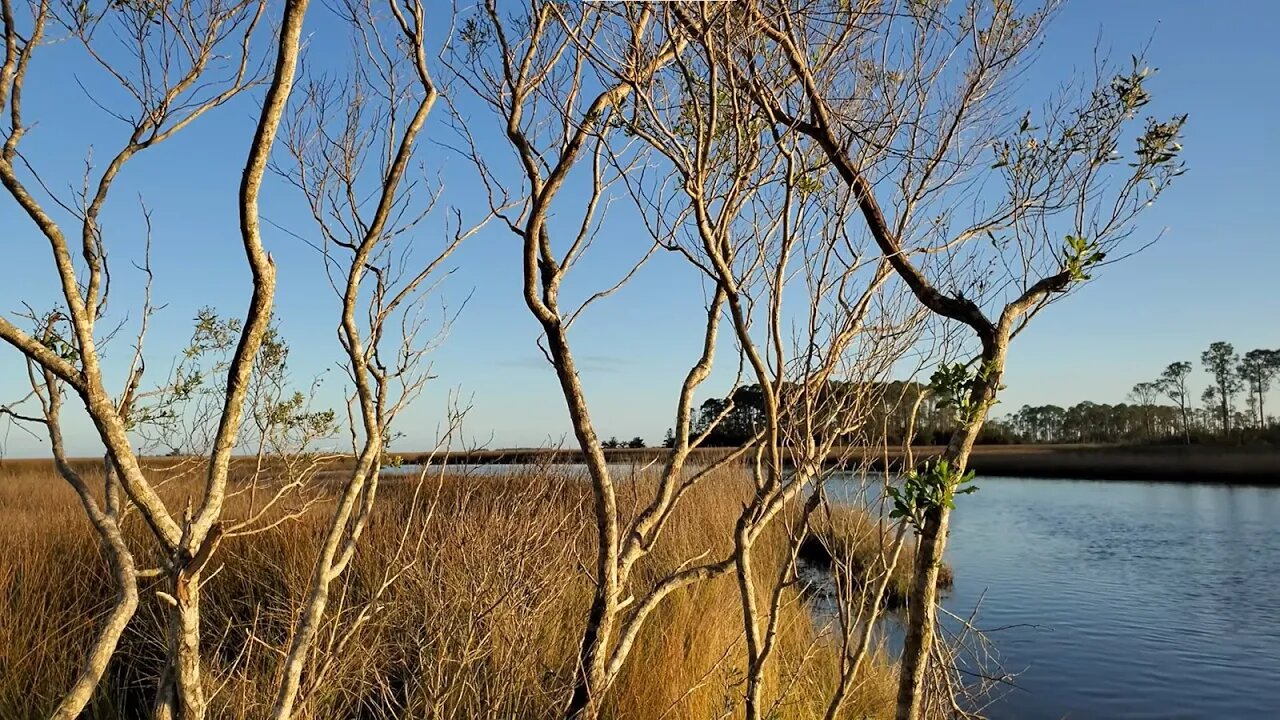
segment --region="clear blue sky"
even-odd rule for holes
[[[1274,278],[1280,263],[1272,195],[1280,183],[1280,102],[1274,93],[1280,50],[1272,35],[1280,20],[1280,4],[1071,0],[1053,24],[1037,68],[1026,78],[1028,98],[1089,66],[1095,41],[1122,58],[1151,40],[1148,58],[1161,71],[1152,85],[1154,114],[1190,113],[1184,144],[1189,173],[1141,220],[1140,233],[1164,238],[1140,256],[1111,267],[1094,283],[1040,316],[1012,347],[1001,413],[1027,403],[1119,402],[1135,382],[1151,379],[1172,360],[1198,361],[1200,351],[1215,339],[1233,342],[1239,350],[1280,346],[1280,295]],[[149,353],[152,369],[161,370],[185,341],[195,309],[208,304],[228,313],[242,312],[249,285],[236,230],[235,191],[255,107],[244,101],[221,109],[172,141],[134,161],[115,190],[104,218],[115,271],[115,318],[137,304],[139,275],[128,264],[141,256],[140,193],[153,212],[157,298],[168,306],[155,318]],[[491,446],[528,446],[560,441],[568,435],[568,422],[553,374],[533,344],[538,330],[520,297],[516,240],[494,225],[456,255],[442,295],[455,305],[470,293],[470,301],[435,360],[436,384],[406,415],[400,427],[411,435],[398,446],[424,448],[432,437],[449,390],[458,390],[474,404],[466,426],[469,436]],[[671,290],[689,279],[674,260],[662,259],[645,268],[627,288],[580,322],[572,337],[599,430],[605,436],[660,438],[671,420],[677,384],[698,350],[699,327],[689,304],[699,289]],[[23,143],[27,156],[57,191],[77,184],[88,147],[98,147],[98,167],[123,138],[123,128],[85,100],[77,82],[99,88],[101,77],[78,62],[72,46],[48,47],[35,63],[26,101],[27,117],[38,121]],[[267,241],[281,271],[277,304],[300,381],[324,370],[336,356],[333,305],[315,253],[282,232],[267,228]],[[44,309],[54,302],[54,279],[46,245],[6,195],[0,201],[0,310],[12,318],[25,301]],[[422,156],[430,171],[443,179],[445,202],[476,210],[476,185],[467,164],[435,147]],[[603,236],[588,263],[611,273],[644,250],[646,237],[627,237],[621,222]],[[263,216],[302,233],[309,230],[293,192],[276,182],[263,193]],[[21,358],[12,350],[0,347],[0,403],[25,395]],[[43,455],[48,446],[0,423],[0,444],[8,456]],[[73,417],[68,428],[70,450],[77,454],[97,453],[98,445],[86,423]],[[313,48],[337,41],[336,30],[319,19],[311,26]],[[108,359],[109,371],[127,361],[127,339],[121,338]],[[448,134],[441,111],[431,132]],[[428,242],[438,225],[423,230]],[[587,291],[571,284],[569,294]]]

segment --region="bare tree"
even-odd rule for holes
[[[661,238],[725,294],[726,315],[749,375],[761,392],[763,411],[751,474],[756,492],[737,523],[733,562],[743,606],[747,661],[746,717],[770,716],[785,699],[763,697],[765,670],[777,643],[779,612],[787,588],[797,583],[795,557],[812,513],[821,505],[831,462],[841,466],[851,450],[883,439],[865,426],[890,370],[919,339],[921,312],[901,303],[886,259],[873,244],[860,242],[847,231],[856,206],[842,187],[826,188],[812,174],[823,158],[794,133],[770,134],[770,123],[756,111],[751,97],[723,71],[733,25],[719,7],[709,5],[669,14],[667,35],[696,37],[695,49],[681,54],[649,84],[628,97],[625,115],[618,120],[627,133],[642,138],[671,168],[671,176],[652,183],[629,181],[656,238]],[[799,498],[805,498],[790,532],[792,557],[776,576],[761,577],[755,567],[754,546],[776,515]],[[855,652],[846,681],[852,681],[860,665]],[[838,709],[846,683],[831,701]]]
[[[399,412],[420,394],[431,373],[425,361],[452,317],[446,305],[433,335],[426,304],[443,264],[457,246],[480,227],[462,228],[456,213],[443,242],[416,263],[408,241],[435,204],[413,205],[415,147],[439,93],[428,68],[426,8],[417,3],[346,2],[335,9],[351,31],[354,75],[344,84],[311,77],[285,122],[297,68],[306,0],[285,3],[271,61],[257,56],[254,31],[267,24],[265,2],[123,3],[95,13],[83,6],[31,3],[28,27],[20,26],[8,1],[3,5],[7,49],[0,106],[8,105],[10,125],[0,163],[0,179],[50,243],[62,284],[64,309],[26,316],[36,327],[31,335],[0,317],[0,336],[26,356],[38,417],[4,409],[13,418],[45,425],[60,472],[79,495],[113,569],[118,595],[89,653],[84,670],[55,712],[55,717],[77,718],[94,692],[138,601],[139,569],[120,529],[124,515],[140,513],[168,564],[156,571],[168,579],[159,596],[168,606],[166,662],[157,687],[156,717],[204,718],[207,702],[201,671],[200,577],[224,537],[263,531],[301,516],[326,494],[311,482],[333,456],[309,452],[314,443],[335,431],[334,413],[310,409],[310,395],[291,388],[287,346],[271,323],[276,270],[261,241],[258,199],[271,152],[283,123],[291,162],[275,166],[307,199],[319,236],[311,245],[318,250],[340,305],[338,335],[351,388],[349,423],[354,461],[338,487],[307,595],[282,663],[273,717],[291,717],[327,605],[329,588],[350,563],[373,508],[384,451]],[[162,383],[145,388],[143,343],[152,313],[150,235],[143,270],[147,281],[133,355],[120,396],[108,395],[98,352],[117,331],[99,332],[110,287],[106,244],[97,218],[124,163],[247,89],[266,82],[266,92],[241,182],[238,204],[243,248],[254,278],[249,306],[244,318],[223,318],[210,309],[200,310],[190,345]],[[70,33],[138,105],[133,115],[109,110],[131,130],[127,142],[100,177],[86,175],[85,190],[71,202],[52,199],[81,225],[83,275],[59,226],[27,189],[15,163],[24,127],[20,101],[31,58],[50,26]],[[64,386],[78,393],[107,450],[102,505],[67,460],[60,430]],[[179,515],[163,500],[153,470],[167,476],[184,467],[206,473],[203,492]],[[134,55],[137,68],[118,67],[99,39],[108,29]],[[228,497],[250,494],[246,517],[223,517]],[[160,467],[142,456],[162,447],[180,456]],[[47,194],[48,183],[25,162],[21,164]],[[252,449],[250,462],[233,459],[234,451]],[[457,426],[461,411],[452,414],[444,440]],[[204,462],[180,455],[208,451]],[[368,609],[356,614],[355,627],[367,620]],[[390,569],[377,595],[397,576]],[[229,482],[233,462],[242,478]]]
[[[695,56],[686,52],[690,36],[710,31],[725,6],[708,5],[698,19],[665,16],[649,5],[609,8],[536,2],[511,10],[490,2],[464,21],[450,62],[458,76],[495,118],[516,162],[509,173],[479,150],[478,124],[458,111],[458,132],[489,193],[491,207],[522,243],[524,297],[543,334],[545,355],[556,373],[592,484],[596,535],[595,590],[583,633],[577,680],[565,714],[594,717],[650,614],[676,589],[732,572],[737,576],[746,622],[749,717],[769,714],[761,683],[778,634],[779,607],[796,581],[794,558],[807,518],[820,503],[826,460],[837,443],[855,444],[878,380],[916,339],[921,312],[893,301],[885,286],[892,273],[880,250],[851,243],[844,221],[855,208],[847,191],[816,188],[808,174],[814,157],[771,137],[740,88],[718,76],[720,49],[706,42]],[[619,520],[618,483],[605,459],[573,357],[568,331],[585,308],[611,295],[637,272],[656,249],[677,253],[703,278],[705,322],[701,352],[680,386],[670,444],[652,494],[641,500],[633,521]],[[637,586],[634,569],[655,546],[681,498],[712,469],[750,454],[754,492],[736,527],[732,555],[708,561],[700,555],[650,584]],[[757,435],[710,467],[685,469],[690,456],[732,406],[694,433],[691,414],[693,395],[712,372],[722,323],[727,323],[740,368],[762,389],[765,412]],[[650,240],[638,263],[570,309],[561,305],[561,284],[596,238],[618,185],[639,207]],[[791,520],[792,557],[777,576],[759,577],[752,551],[759,537],[784,515]],[[568,182],[583,190],[579,197],[560,197]],[[798,304],[784,311],[784,298],[794,294]]]
[[[473,92],[497,119],[519,167],[514,180],[498,175],[491,160],[482,156],[464,117],[457,125],[488,194],[491,208],[521,242],[524,300],[543,332],[543,352],[555,370],[579,448],[583,453],[592,484],[596,536],[595,589],[579,653],[578,679],[566,712],[571,716],[597,712],[611,672],[610,647],[622,607],[635,601],[625,595],[631,566],[652,547],[681,490],[691,484],[683,476],[683,465],[691,446],[688,411],[695,390],[708,376],[717,338],[722,297],[717,293],[709,303],[703,352],[686,376],[677,413],[677,442],[665,465],[659,493],[640,515],[624,539],[619,516],[616,485],[592,419],[567,334],[578,314],[594,301],[608,296],[631,275],[626,272],[619,283],[602,289],[573,309],[561,309],[560,290],[565,275],[594,241],[608,186],[618,177],[606,167],[605,119],[621,99],[679,51],[674,41],[652,59],[630,54],[632,83],[606,83],[598,90],[581,43],[589,41],[611,17],[593,7],[567,8],[551,2],[532,2],[511,11],[490,0],[464,21],[449,61],[460,82]],[[552,208],[570,173],[581,162],[589,168],[589,196],[565,242],[548,222]],[[635,606],[634,614],[642,619],[669,592],[723,568],[700,565],[685,570]],[[637,40],[651,25],[651,11],[623,20],[623,48],[627,31]],[[627,646],[625,633],[618,647]]]
[[[421,2],[345,0],[333,9],[351,31],[354,63],[348,78],[314,77],[308,80],[288,127],[286,144],[292,159],[278,171],[304,194],[319,238],[310,244],[320,252],[332,290],[341,302],[338,336],[353,391],[351,436],[354,465],[344,479],[312,573],[310,588],[286,657],[271,717],[281,720],[292,717],[303,683],[303,674],[321,626],[332,585],[350,564],[374,506],[385,448],[393,437],[393,423],[402,409],[420,394],[430,375],[424,359],[440,335],[429,338],[425,303],[443,264],[463,241],[484,224],[463,228],[458,213],[448,236],[421,261],[413,261],[414,233],[434,208],[436,195],[415,204],[414,191],[421,183],[412,174],[419,138],[440,95],[429,66],[427,10]]]
[[[937,579],[954,495],[963,489],[969,454],[1000,388],[1009,342],[1035,314],[1110,261],[1133,231],[1132,220],[1181,173],[1178,138],[1185,118],[1151,119],[1135,134],[1128,129],[1148,101],[1148,71],[1136,59],[1132,67],[1112,68],[1100,60],[1092,83],[1067,88],[1037,111],[1015,112],[1010,89],[1051,15],[1052,6],[1026,11],[1000,0],[952,8],[948,3],[825,3],[757,2],[742,6],[733,71],[773,122],[808,137],[826,155],[833,173],[855,196],[866,230],[919,302],[936,315],[969,328],[978,346],[974,360],[940,367],[932,383],[941,401],[956,413],[957,428],[940,460],[911,475],[898,493],[899,511],[918,529],[919,545],[901,675],[898,716],[920,718],[934,634]],[[1134,142],[1133,151],[1121,153],[1121,142]]]
[[[0,336],[35,365],[31,374],[43,397],[44,417],[62,474],[77,490],[106,547],[117,577],[119,597],[87,658],[85,670],[55,712],[55,717],[76,717],[87,703],[136,604],[136,569],[117,537],[122,493],[141,515],[167,562],[162,571],[167,578],[169,663],[156,699],[158,716],[204,717],[206,706],[200,669],[199,600],[200,576],[226,530],[220,522],[232,452],[242,424],[249,380],[270,322],[276,270],[260,241],[258,196],[265,167],[292,86],[305,0],[287,2],[281,17],[276,56],[265,74],[250,41],[264,22],[265,3],[237,1],[108,4],[97,10],[85,4],[26,2],[27,18],[20,19],[12,1],[4,0],[3,13],[6,53],[0,72],[0,104],[10,119],[0,157],[0,182],[49,244],[61,288],[63,308],[45,317],[33,335],[0,317]],[[181,514],[165,505],[129,440],[134,398],[143,375],[142,348],[149,303],[137,338],[135,360],[118,396],[110,393],[100,360],[100,347],[113,335],[96,327],[105,314],[111,279],[100,215],[114,183],[127,163],[266,78],[269,82],[243,174],[238,204],[243,249],[253,275],[253,293],[226,374],[223,405],[210,450],[204,486],[197,502]],[[108,111],[126,130],[123,144],[100,173],[89,172],[79,197],[63,201],[47,191],[52,184],[22,158],[19,145],[29,125],[23,114],[22,97],[33,58],[52,29],[73,37],[104,74],[115,81],[133,109]],[[77,393],[106,449],[105,505],[99,508],[67,466],[60,439],[58,399],[65,387]],[[64,223],[55,219],[30,187],[32,181],[67,215],[80,238],[75,252]],[[123,45],[125,61],[113,46]]]

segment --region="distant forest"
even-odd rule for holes
[[[1112,405],[1084,401],[1068,408],[1052,405],[1026,406],[996,422],[1012,442],[1051,443],[1093,442],[1233,442],[1280,439],[1278,417],[1268,414],[1267,396],[1280,371],[1280,350],[1255,349],[1239,355],[1231,343],[1214,341],[1201,355],[1200,365],[1207,375],[1207,383],[1199,387],[1192,382],[1193,364],[1187,360],[1171,363],[1153,380],[1136,383],[1127,397],[1128,402]]]
[[[1200,365],[1208,377],[1203,387],[1193,382],[1194,365],[1188,361],[1173,362],[1151,380],[1135,384],[1125,401],[1114,405],[1085,400],[1067,408],[1055,405],[1025,406],[1002,417],[993,417],[984,429],[979,442],[994,444],[1023,443],[1231,443],[1280,440],[1280,421],[1268,413],[1267,396],[1280,372],[1280,350],[1254,349],[1240,355],[1229,342],[1214,342],[1201,354]],[[901,443],[909,430],[911,409],[919,402],[915,426],[915,444],[945,444],[954,426],[952,410],[942,407],[925,383],[898,381],[876,386],[878,399],[861,428],[873,428],[890,443]],[[763,395],[757,384],[738,387],[729,397],[708,399],[697,409],[693,430],[697,435],[708,431],[704,446],[737,446],[749,440],[764,421]],[[848,385],[832,382],[827,392],[836,397]],[[616,446],[643,447],[643,441],[638,438]],[[672,433],[669,429],[664,445],[672,443]]]

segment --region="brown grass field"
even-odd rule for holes
[[[593,559],[587,487],[578,479],[546,470],[412,480],[385,478],[374,519],[339,591],[309,677],[324,677],[308,689],[304,718],[556,718],[573,676],[573,663],[591,585],[585,571]],[[78,666],[89,636],[112,591],[102,556],[73,495],[46,461],[0,461],[0,720],[44,717]],[[300,519],[224,542],[203,586],[205,671],[213,718],[264,718],[272,697],[280,649],[286,645],[307,582],[326,507],[321,503]],[[644,720],[739,716],[744,662],[741,610],[733,577],[726,576],[673,594],[646,626],[608,703],[607,718]],[[780,646],[769,671],[767,697],[777,704],[772,718],[819,718],[836,679],[836,640],[808,612],[797,590],[789,590],[782,611]],[[691,492],[656,549],[639,570],[641,586],[690,556],[726,554],[745,490],[741,478],[729,471]],[[155,585],[143,585],[142,602],[87,718],[142,717],[149,706],[159,666],[161,636]],[[844,717],[872,718],[891,715],[895,669],[879,654],[867,666]],[[867,517],[850,515],[822,532],[831,547],[869,548]],[[755,551],[762,575],[776,571],[787,555],[786,530],[777,522]],[[126,524],[141,566],[155,565],[141,520],[134,514]],[[189,491],[193,476],[174,476],[163,489],[176,506]],[[230,501],[226,516],[244,515],[255,500],[246,492]],[[94,479],[93,463],[81,466]]]

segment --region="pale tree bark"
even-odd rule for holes
[[[11,0],[2,3],[6,54],[0,70],[0,109],[8,114],[9,125],[0,157],[0,183],[49,244],[66,314],[48,325],[55,333],[64,319],[69,332],[42,342],[0,317],[0,337],[41,368],[48,399],[61,391],[49,383],[55,378],[77,392],[107,451],[109,507],[119,510],[118,487],[141,515],[167,562],[168,652],[164,686],[157,689],[156,714],[162,717],[202,718],[207,710],[200,670],[199,605],[200,572],[209,561],[224,531],[219,522],[226,493],[227,472],[240,428],[251,373],[270,320],[275,271],[259,237],[257,202],[262,176],[292,81],[305,2],[287,2],[279,38],[280,51],[244,171],[239,202],[244,251],[253,272],[254,290],[233,358],[227,367],[224,402],[210,456],[205,485],[197,503],[180,518],[164,504],[143,467],[127,433],[135,421],[133,401],[143,372],[141,335],[120,402],[107,393],[95,324],[105,312],[110,283],[105,241],[98,218],[122,169],[137,155],[163,142],[260,81],[252,41],[267,4],[246,0],[200,4],[192,0],[160,6],[127,3],[98,9],[56,6],[46,1],[26,3],[30,19],[20,20]],[[136,104],[132,112],[111,113],[128,126],[128,137],[99,176],[85,179],[83,193],[72,203],[54,199],[78,221],[83,272],[76,266],[69,237],[28,186],[25,171],[44,189],[50,185],[19,160],[19,145],[28,128],[21,102],[30,64],[50,24],[56,24],[82,45],[90,60]],[[113,560],[122,598],[95,642],[87,670],[57,710],[69,717],[88,700],[88,685],[95,683],[136,603],[136,573],[123,545],[113,544]],[[100,47],[99,32],[108,32],[132,47],[136,69],[117,65]],[[229,57],[231,72],[213,80],[211,67]],[[102,29],[115,24],[116,33]]]
[[[355,457],[325,530],[299,620],[283,663],[272,716],[280,720],[294,716],[304,687],[304,673],[321,629],[332,586],[352,561],[373,508],[385,448],[392,438],[392,425],[403,406],[419,395],[429,376],[422,362],[431,342],[418,336],[423,327],[415,321],[435,274],[458,246],[482,227],[484,220],[469,228],[456,227],[454,234],[418,268],[405,267],[410,233],[430,210],[404,218],[414,180],[408,176],[421,134],[440,95],[430,72],[425,36],[429,29],[426,6],[419,2],[387,2],[385,17],[375,10],[381,3],[350,0],[339,7],[341,18],[351,24],[362,65],[341,91],[324,79],[311,80],[290,130],[291,168],[280,170],[306,197],[321,241],[311,244],[319,250],[342,309],[338,333],[359,419],[351,429]],[[361,169],[373,153],[381,154],[375,177],[366,178]],[[399,330],[398,347],[387,353],[387,335]],[[335,96],[345,101],[333,118],[328,104]],[[367,206],[355,198],[374,198]]]
[[[858,202],[867,233],[924,308],[973,332],[979,349],[971,370],[950,368],[949,402],[957,409],[958,425],[936,469],[944,501],[917,506],[918,551],[899,688],[898,717],[907,720],[920,717],[936,618],[937,579],[950,521],[951,503],[987,414],[998,394],[1009,342],[1043,306],[1083,280],[1132,233],[1132,221],[1182,170],[1177,139],[1185,117],[1148,121],[1127,166],[1117,162],[1120,135],[1148,99],[1145,69],[1100,69],[1096,86],[1083,88],[1078,100],[1065,95],[1050,102],[1045,117],[1013,116],[1003,103],[1019,60],[1029,53],[1051,13],[1052,6],[1022,12],[1007,3],[977,4],[956,15],[926,3],[897,14],[875,3],[841,8],[763,1],[745,6],[730,68],[774,121],[811,139]],[[922,263],[936,258],[966,258],[934,269],[939,278],[955,278],[983,259],[978,243],[991,239],[993,266],[1004,268],[1004,277],[987,270],[955,290],[943,290]],[[1005,197],[991,204],[981,203],[972,191],[985,175],[1004,179]],[[976,209],[958,230],[950,226],[955,207]],[[999,297],[995,322],[978,303]],[[889,57],[905,59],[889,68]]]
[[[646,593],[619,627],[632,567],[652,549],[681,496],[708,471],[685,478],[685,459],[701,438],[691,438],[690,411],[695,389],[709,376],[724,296],[716,290],[708,306],[703,352],[687,373],[676,408],[676,445],[665,460],[658,489],[623,536],[616,487],[594,425],[567,331],[584,309],[618,290],[653,252],[653,248],[616,283],[592,295],[574,309],[561,308],[560,289],[565,276],[593,242],[610,186],[626,169],[610,174],[606,166],[612,155],[607,119],[636,86],[673,59],[683,44],[678,38],[665,39],[653,55],[644,57],[632,52],[651,25],[652,12],[646,9],[616,18],[596,8],[571,9],[536,1],[518,10],[518,20],[504,15],[493,1],[477,11],[478,30],[455,47],[450,63],[459,80],[490,108],[515,156],[521,189],[513,190],[480,155],[473,133],[460,123],[469,154],[488,190],[491,208],[521,241],[523,299],[542,330],[545,354],[556,374],[575,435],[591,478],[596,539],[595,590],[582,633],[575,686],[566,704],[566,717],[594,717],[646,619],[663,598],[682,587],[727,571],[727,562],[701,564],[670,575]],[[606,82],[601,90],[588,92],[590,55],[586,46],[609,23],[616,23],[621,52],[629,54],[628,81]],[[576,230],[560,248],[548,219],[571,170],[587,165],[592,178]]]
[[[627,131],[643,139],[672,166],[682,196],[683,217],[695,242],[677,249],[725,293],[728,320],[751,375],[763,392],[764,419],[752,471],[756,492],[736,524],[732,561],[743,612],[747,672],[744,699],[746,718],[761,718],[777,710],[785,698],[764,696],[766,678],[778,641],[780,613],[788,588],[796,585],[795,560],[810,517],[822,501],[822,490],[837,443],[852,451],[881,381],[898,358],[911,347],[922,313],[892,300],[884,285],[892,274],[877,250],[850,244],[844,232],[852,205],[812,184],[808,171],[814,158],[785,134],[761,141],[761,120],[750,98],[724,74],[724,46],[711,38],[730,18],[711,6],[674,9],[667,18],[673,30],[694,39],[698,49],[678,56],[661,84],[637,92],[624,122]],[[798,512],[791,528],[790,558],[773,574],[760,573],[755,557],[755,544],[785,508]],[[655,187],[635,191],[648,215],[665,206]],[[787,315],[800,316],[790,332],[783,331]]]
[[[874,378],[886,375],[894,354],[906,351],[921,313],[899,307],[873,314],[891,272],[878,255],[849,247],[839,229],[848,203],[825,215],[814,198],[804,203],[803,160],[788,152],[767,153],[751,136],[741,94],[721,104],[714,62],[684,57],[688,34],[717,16],[714,8],[691,24],[656,24],[653,8],[645,6],[610,13],[587,10],[571,13],[551,4],[533,3],[509,19],[488,3],[451,62],[461,81],[492,109],[515,156],[521,188],[517,191],[478,149],[473,122],[460,117],[458,124],[495,210],[522,242],[525,302],[539,323],[593,484],[597,542],[596,593],[588,613],[579,658],[578,678],[566,709],[567,717],[594,717],[650,614],[669,594],[685,586],[737,571],[749,644],[749,717],[760,717],[766,704],[758,695],[776,641],[779,606],[794,579],[791,563],[765,582],[755,576],[751,548],[785,510],[799,509],[796,503],[825,475],[821,466],[834,444],[859,427]],[[559,292],[563,279],[594,238],[610,187],[620,181],[638,204],[655,246],[680,253],[705,277],[709,296],[703,351],[680,389],[671,453],[666,457],[657,492],[624,533],[619,523],[615,484],[604,458],[570,348],[567,331],[582,310],[561,311]],[[653,547],[679,499],[706,471],[682,479],[685,460],[703,437],[692,437],[690,412],[694,392],[711,372],[721,320],[727,323],[749,373],[763,390],[766,413],[759,436],[730,456],[731,460],[755,454],[755,494],[739,520],[731,556],[674,572],[637,597],[629,587],[632,569]],[[557,194],[575,167],[588,176],[591,187],[576,228],[560,250],[547,218],[562,204]],[[640,166],[630,137],[641,139],[670,172],[679,193],[667,204],[662,181],[654,189],[628,172]],[[803,283],[805,329],[794,338],[784,333],[783,290],[792,282]],[[856,350],[872,313],[880,323],[874,337],[890,338],[864,358]],[[691,129],[665,113],[694,107]],[[589,297],[584,306],[609,295],[637,271],[632,267],[618,284]],[[778,177],[785,190],[760,193],[760,181]],[[694,242],[685,245],[671,238],[685,229]],[[692,79],[712,72],[707,87]],[[588,82],[602,86],[596,94],[584,92]],[[666,95],[670,83],[690,86]],[[767,597],[764,608],[754,606],[760,592]],[[499,209],[513,203],[520,211],[507,214]],[[793,273],[792,260],[806,269]]]
[[[200,672],[200,628],[199,589],[200,573],[214,552],[223,532],[217,520],[222,510],[231,456],[242,420],[250,373],[270,322],[276,275],[274,264],[262,245],[258,204],[263,177],[293,85],[299,57],[299,40],[309,0],[290,0],[285,3],[273,72],[242,175],[239,197],[241,239],[253,276],[253,290],[240,338],[227,373],[226,400],[213,444],[203,501],[197,513],[186,522],[175,557],[173,584],[176,612],[171,615],[171,654],[173,689],[169,697],[161,687],[158,716],[201,719],[207,711]]]
[[[79,673],[50,715],[54,720],[73,720],[79,717],[92,699],[122,634],[135,613],[138,603],[138,575],[132,552],[121,531],[118,505],[108,500],[105,507],[95,498],[88,484],[68,461],[61,431],[62,383],[50,370],[39,368],[35,362],[28,360],[28,375],[32,389],[32,395],[40,405],[41,415],[37,417],[20,415],[8,407],[0,408],[0,412],[18,421],[43,425],[50,440],[55,465],[62,478],[72,486],[108,559],[116,592],[113,602],[101,621]],[[105,494],[109,499],[114,489],[114,470],[109,460],[104,460]],[[47,339],[54,330],[46,323],[43,334]]]

